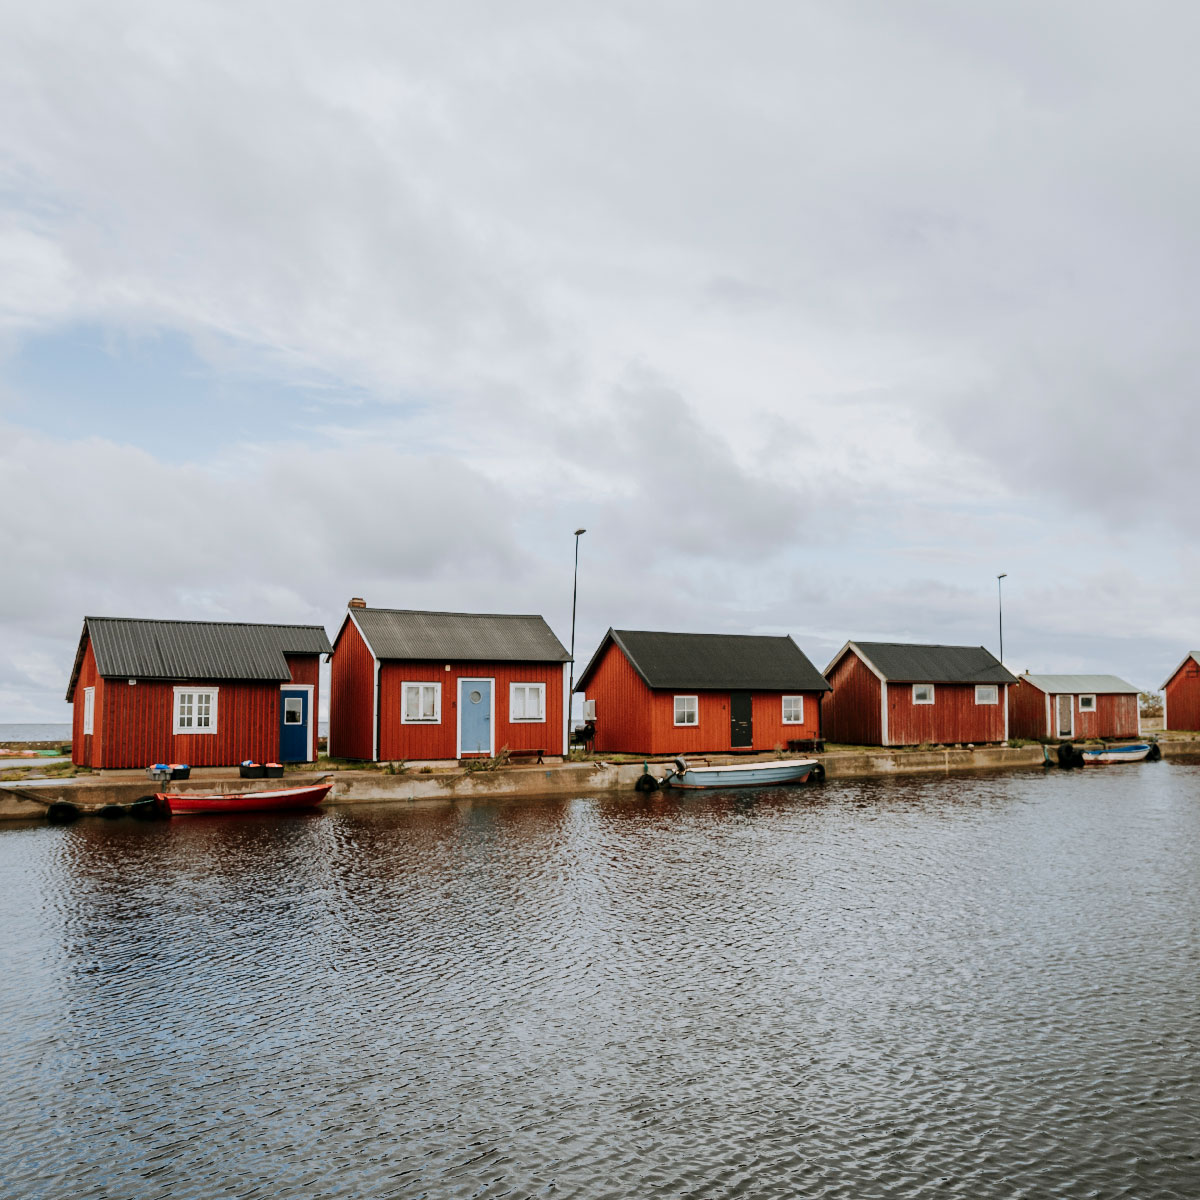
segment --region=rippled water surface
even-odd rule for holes
[[[907,1197],[1200,1197],[1200,767],[1161,762],[1102,771],[838,783],[783,793],[549,801],[425,810],[387,806],[299,815],[179,818],[168,825],[92,822],[0,831],[1,1193],[21,1197]]]

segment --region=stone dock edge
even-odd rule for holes
[[[246,781],[234,778],[202,778],[172,785],[174,790],[217,793],[259,790],[331,780],[335,784],[325,806],[377,803],[433,804],[475,800],[572,797],[624,793],[635,797],[634,785],[643,772],[643,763],[567,762],[468,773],[457,770],[425,774],[413,771],[392,775],[376,771],[339,770],[329,773],[289,772],[285,781],[255,781],[248,790]],[[841,751],[815,755],[825,768],[827,780],[952,773],[1000,769],[1039,769],[1047,764],[1047,753],[1040,744],[1017,747],[987,746],[962,749]],[[50,803],[63,800],[91,810],[107,804],[127,804],[154,790],[145,779],[78,777],[59,781],[0,782],[0,819],[40,819]],[[1200,740],[1160,738],[1158,743],[1164,758],[1200,755]],[[660,779],[669,768],[660,762],[651,764],[651,772]]]

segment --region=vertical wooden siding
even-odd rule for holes
[[[259,761],[275,760],[279,751],[280,704],[278,683],[198,682],[194,686],[218,688],[217,733],[174,735],[174,690],[184,682],[105,680],[97,675],[94,654],[89,640],[73,699],[72,762],[98,769],[138,769],[162,761],[201,766],[231,766],[249,758]],[[314,683],[314,718],[319,657],[315,655],[286,656],[296,683]],[[95,687],[93,736],[82,735],[84,687]]]
[[[824,700],[824,737],[830,742],[851,745],[880,745],[882,740],[881,711],[881,680],[851,651],[847,652],[826,676],[833,690]]]
[[[174,690],[177,684],[170,682],[140,681],[134,685],[113,679],[106,684],[100,761],[92,765],[111,769],[144,767],[157,762],[184,763],[195,766],[231,766],[247,759],[274,761],[279,748],[280,692],[278,683],[197,683],[195,687],[218,687],[217,733],[174,735]]]
[[[369,760],[373,757],[375,668],[373,656],[352,620],[346,620],[335,643],[331,669],[329,755],[344,758]]]
[[[1135,694],[1098,693],[1095,712],[1084,712],[1080,707],[1078,694],[1071,696],[1074,717],[1074,738],[1113,738],[1136,737],[1138,733],[1138,698]],[[1009,687],[1009,736],[1025,738],[1057,737],[1057,693],[1050,696],[1050,725],[1047,727],[1047,694],[1024,681]]]
[[[1047,727],[1046,693],[1022,680],[1009,688],[1009,736],[1015,738],[1038,739],[1053,735]]]
[[[104,688],[104,680],[97,675],[95,658],[89,637],[73,699],[72,730],[72,762],[76,765],[98,767],[101,742],[100,736]],[[87,687],[94,687],[93,734],[83,735],[84,691]]]
[[[596,736],[594,748],[599,753],[652,753],[652,740],[650,736],[650,691],[619,648],[610,642],[594,672],[585,693],[585,699],[596,701]]]
[[[1200,732],[1200,668],[1193,659],[1189,658],[1170,680],[1165,688],[1167,729],[1177,731]]]
[[[975,685],[935,683],[934,688],[934,704],[917,706],[912,702],[913,684],[907,683],[888,683],[888,744],[896,746],[929,743],[982,743],[999,742],[1005,740],[1005,686],[997,684],[998,702],[993,705],[978,705],[975,701]]]
[[[596,748],[597,753],[692,754],[728,752],[732,749],[729,693],[718,691],[650,690],[617,646],[611,642],[593,673],[585,695],[597,701]],[[768,751],[791,740],[818,737],[822,692],[787,693],[804,695],[804,724],[784,726],[782,718],[782,692],[753,692],[752,697],[752,747],[739,750]],[[698,723],[694,726],[674,725],[674,698],[676,694],[697,694]]]
[[[563,703],[564,679],[561,663],[454,663],[448,672],[443,663],[388,661],[382,663],[380,681],[380,731],[379,754],[381,760],[455,759],[458,753],[458,681],[462,678],[484,678],[493,679],[494,713],[493,735],[495,752],[506,746],[511,751],[541,749],[554,756],[563,754]],[[405,724],[402,719],[403,683],[432,683],[441,685],[441,710],[438,724]],[[510,716],[510,683],[543,683],[545,687],[545,720],[539,722],[511,721]]]

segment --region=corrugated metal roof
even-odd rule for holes
[[[240,680],[287,681],[291,676],[283,654],[328,654],[333,650],[322,626],[311,626],[87,617],[66,699],[71,700],[82,659],[86,638],[90,638],[101,677],[176,680]]]
[[[1037,688],[1049,694],[1138,694],[1139,689],[1119,677],[1112,675],[1082,674],[1078,675],[1022,673],[1021,679],[1027,681]]]
[[[618,630],[611,629],[582,675],[577,690],[582,690],[610,639],[616,643],[648,686],[657,689],[799,691],[829,691],[828,683],[789,636],[673,633]]]
[[[571,657],[540,615],[471,614],[356,607],[348,611],[377,658],[455,662],[567,662]]]
[[[1016,682],[1016,678],[983,646],[957,646],[863,642],[856,641],[851,644],[857,647],[887,680],[901,682],[960,683],[986,683],[1009,684]]]

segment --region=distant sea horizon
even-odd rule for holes
[[[0,723],[0,742],[53,741],[69,742],[72,735],[71,723]],[[328,735],[328,722],[321,720],[318,724],[318,735],[324,737]]]

